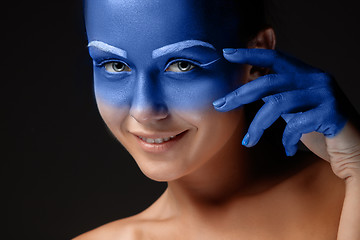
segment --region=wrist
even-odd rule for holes
[[[346,186],[350,185],[353,186],[358,186],[360,189],[360,169],[357,169],[357,172],[356,170],[354,171],[350,171],[352,172],[348,174],[349,176],[344,179],[345,181]]]
[[[360,239],[360,232],[358,227],[360,220],[360,207],[359,203],[360,195],[360,175],[358,171],[345,179],[345,183],[346,188],[344,201],[343,203],[343,207],[340,220],[338,232],[338,239],[344,240],[353,239]]]

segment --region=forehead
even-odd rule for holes
[[[150,49],[156,49],[166,45],[190,39],[196,39],[211,43],[217,47],[223,47],[224,39],[230,39],[230,36],[226,38],[219,28],[215,28],[213,23],[209,21],[203,8],[201,0],[132,0],[87,0],[85,10],[87,34],[89,42],[97,40],[105,42],[113,46],[117,46],[128,50],[133,48],[139,51],[147,51]]]
[[[204,29],[201,25],[201,14],[195,15],[191,9],[186,3],[188,1],[179,1],[169,0],[165,1],[151,0],[140,1],[132,0],[89,0],[86,9],[86,22],[89,41],[96,40],[101,40],[115,46],[121,46],[126,49],[126,45],[130,40],[132,45],[138,48],[147,47],[158,48],[172,42],[176,42],[188,39],[198,39],[205,36]]]

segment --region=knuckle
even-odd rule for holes
[[[290,121],[287,125],[286,127],[288,132],[291,133],[295,132],[299,127],[300,124],[299,121]]]
[[[315,89],[313,92],[314,98],[318,99],[320,103],[324,103],[328,102],[329,103],[334,101],[334,97],[332,92],[331,90],[327,88],[321,87],[322,88]]]
[[[235,90],[234,89],[233,95],[235,98],[239,97],[241,94],[241,89],[239,88]]]
[[[333,76],[332,78],[331,74],[324,72],[320,73],[313,73],[314,80],[315,79],[319,80],[317,81],[325,85],[330,85],[332,83],[333,79]]]
[[[289,121],[286,126],[286,131],[290,134],[292,134],[299,131],[299,129],[306,124],[307,120],[303,115],[302,113],[298,113],[296,117]]]
[[[275,86],[277,81],[276,76],[275,74],[270,74],[266,75],[266,78],[268,87],[270,87],[270,88]]]
[[[328,103],[323,105],[324,115],[325,118],[330,119],[334,119],[338,116],[340,111],[339,106],[336,102],[337,101],[331,101]]]
[[[278,94],[271,96],[267,99],[270,104],[275,105],[279,104],[279,103],[283,102],[285,97],[284,96],[281,92],[280,94]]]
[[[337,101],[334,96],[333,92],[329,89],[321,89],[321,92],[318,92],[319,103],[322,105],[322,109],[325,110],[330,111],[334,110],[338,108],[338,104]]]

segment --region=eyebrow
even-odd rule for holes
[[[184,49],[193,47],[198,46],[206,47],[216,51],[216,49],[212,44],[199,40],[187,40],[183,41],[167,45],[157,49],[153,50],[152,54],[152,58],[154,59],[173,52],[180,51]],[[94,47],[105,52],[108,52],[124,58],[127,58],[127,52],[121,48],[115,47],[101,41],[95,41],[97,40],[89,42],[88,47]]]
[[[211,44],[203,41],[197,40],[187,40],[179,42],[164,46],[160,48],[153,50],[152,54],[152,58],[154,59],[173,52],[180,51],[184,49],[189,48],[196,46],[200,46],[209,48],[216,51],[216,48]]]
[[[105,52],[111,53],[118,56],[125,58],[127,58],[127,52],[124,50],[110,45],[100,41],[91,41],[88,45],[88,47],[94,47]]]

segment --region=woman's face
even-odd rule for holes
[[[145,175],[157,181],[170,181],[191,173],[206,162],[219,156],[229,141],[238,141],[238,146],[241,146],[241,137],[234,135],[242,121],[242,110],[237,110],[226,113],[221,113],[214,110],[212,102],[238,87],[242,69],[228,62],[222,56],[222,49],[226,47],[240,47],[232,32],[227,31],[208,20],[198,1],[154,0],[137,1],[133,0],[88,0],[86,7],[86,25],[89,43],[89,50],[94,62],[94,76],[95,94],[100,112],[109,129],[131,154]]]

